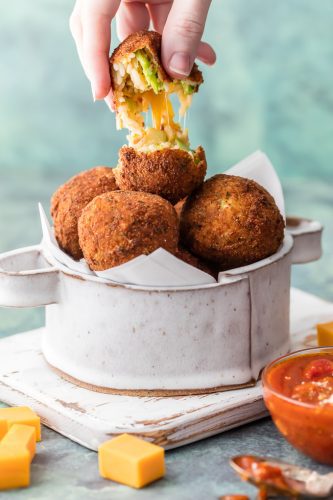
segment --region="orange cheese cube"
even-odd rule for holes
[[[30,486],[30,454],[26,447],[22,447],[15,449],[11,446],[0,446],[0,489],[7,489]]]
[[[8,429],[14,424],[23,424],[33,426],[36,430],[36,440],[39,441],[41,440],[41,432],[40,419],[37,414],[27,407],[11,407],[7,408],[0,408],[0,433],[1,431],[1,422],[7,422]]]
[[[317,324],[317,336],[318,346],[333,346],[333,320],[332,322]]]
[[[6,420],[1,420],[0,418],[0,440],[2,439],[7,432],[8,430],[8,424]]]
[[[164,476],[165,472],[164,449],[160,447],[133,436],[127,434],[123,434],[115,438],[100,445],[98,450],[99,466],[100,475],[105,478],[136,488],[140,488]]]
[[[3,446],[8,447],[6,448],[12,447],[14,450],[22,448],[26,448],[30,454],[31,460],[34,458],[36,449],[36,431],[35,427],[27,425],[19,424],[13,424],[9,430],[0,443],[0,453]]]

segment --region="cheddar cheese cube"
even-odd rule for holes
[[[0,490],[29,486],[30,482],[30,454],[27,448],[23,447],[16,449],[11,446],[4,446],[0,446]]]
[[[123,434],[100,445],[98,450],[99,468],[100,475],[105,478],[136,488],[140,488],[164,476],[165,470],[164,449],[160,447],[133,436],[127,434]]]
[[[29,425],[17,424],[13,424],[9,430],[0,443],[0,453],[3,446],[8,448],[11,447],[18,450],[22,448],[22,447],[28,450],[30,455],[30,458],[32,461],[35,455],[36,447],[36,431],[35,427]]]
[[[4,437],[8,430],[8,425],[7,420],[1,420],[0,418],[0,440]]]
[[[5,422],[7,423],[8,429],[14,424],[21,424],[33,426],[36,430],[36,440],[39,441],[41,440],[41,430],[40,419],[37,414],[27,407],[10,407],[8,408],[0,408],[0,434],[1,432],[1,425]]]
[[[317,336],[318,346],[333,346],[333,320],[332,322],[317,324]]]

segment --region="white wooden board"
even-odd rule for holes
[[[96,450],[99,444],[115,435],[123,433],[132,433],[169,449],[207,437],[260,418],[267,414],[262,400],[260,384],[251,388],[205,395],[174,397],[134,397],[96,393],[76,386],[62,379],[50,369],[44,360],[40,348],[41,329],[12,336],[0,340],[0,400],[10,405],[28,405],[40,415],[43,423],[47,426],[90,449]],[[312,295],[293,289],[291,300],[291,326],[293,350],[307,346],[315,345],[315,323],[333,319],[333,304],[324,301]]]

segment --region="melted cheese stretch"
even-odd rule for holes
[[[158,130],[162,130],[162,125],[169,125],[173,129],[178,132],[179,127],[174,121],[174,113],[172,105],[169,96],[164,92],[156,94],[152,91],[148,91],[143,94],[144,109],[151,107],[152,113],[153,127]]]
[[[179,116],[184,116],[191,103],[192,95],[185,94],[183,86],[179,81],[165,83],[164,88],[155,93],[154,89],[148,83],[140,85],[145,81],[143,76],[141,67],[135,57],[124,63],[121,72],[119,65],[113,67],[114,77],[118,87],[115,92],[115,98],[117,103],[117,129],[128,128],[130,132],[128,139],[131,146],[141,148],[150,147],[182,147],[189,148],[188,134],[174,118],[174,111],[170,99],[170,94],[177,94],[180,102]],[[148,111],[151,108],[152,118],[152,128],[146,127],[142,114]]]

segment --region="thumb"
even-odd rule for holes
[[[175,0],[171,9],[163,31],[162,40],[162,61],[164,66],[170,75],[175,78],[181,78],[190,74],[199,46],[204,29],[207,15],[212,0]]]

